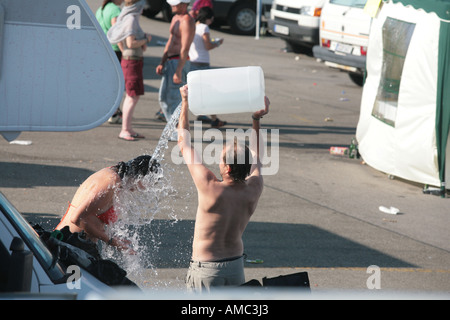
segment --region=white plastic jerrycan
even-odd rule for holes
[[[265,85],[263,71],[261,67],[257,66],[244,67],[213,69],[193,71],[189,72],[187,76],[187,81],[189,93],[188,98],[189,108],[194,115],[211,115],[250,112],[254,112],[264,108]]]

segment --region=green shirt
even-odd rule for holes
[[[99,8],[96,13],[96,17],[100,25],[105,33],[106,35],[111,26],[111,20],[114,18],[118,17],[121,11],[120,7],[115,4],[112,1],[105,6],[103,10],[102,11],[102,7]],[[115,51],[120,51],[120,50],[117,44],[112,46],[114,50]]]

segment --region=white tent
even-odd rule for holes
[[[413,0],[395,0],[384,2],[372,24],[370,34],[367,58],[367,78],[363,89],[360,118],[357,128],[357,137],[360,152],[366,163],[378,170],[408,180],[445,188],[445,180],[449,180],[450,173],[445,174],[445,162],[450,171],[449,161],[450,157],[447,146],[450,108],[449,81],[449,50],[450,0],[434,0],[426,1],[425,8],[419,7],[420,2]]]

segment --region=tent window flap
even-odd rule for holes
[[[372,116],[389,125],[395,128],[395,122],[397,111],[398,99],[402,73],[405,59],[414,30],[415,24],[392,18],[387,17],[383,25],[382,33],[383,41],[383,60],[381,77],[377,93],[372,112]]]

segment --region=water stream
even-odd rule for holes
[[[172,285],[168,283],[158,283],[156,279],[158,275],[158,265],[163,265],[169,263],[162,260],[170,260],[169,265],[181,266],[186,258],[186,251],[190,251],[189,241],[182,240],[178,242],[174,233],[174,227],[179,221],[179,205],[175,213],[174,201],[180,201],[180,197],[174,187],[172,178],[176,168],[168,161],[164,161],[164,155],[169,145],[169,140],[176,128],[181,110],[181,105],[179,105],[166,125],[152,154],[152,158],[161,163],[157,174],[149,174],[141,180],[143,187],[136,190],[121,189],[116,192],[115,208],[119,215],[119,220],[109,228],[108,232],[112,235],[131,241],[135,254],[122,253],[115,249],[108,246],[102,248],[102,258],[114,260],[126,270],[130,278],[141,287],[145,287],[147,283],[152,283],[154,289],[155,281],[158,287],[166,287]]]
[[[175,132],[178,122],[181,111],[181,103],[175,110],[171,118],[167,124],[166,125],[162,133],[158,143],[152,155],[152,159],[156,159],[157,161],[161,163],[163,161],[164,157],[164,153],[167,148],[168,150],[168,141],[172,135],[173,132]]]

